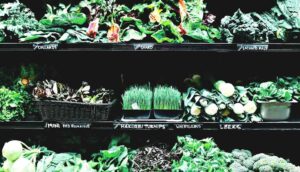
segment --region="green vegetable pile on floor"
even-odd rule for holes
[[[155,171],[160,172],[164,171],[181,172],[299,172],[300,168],[296,166],[284,159],[273,155],[262,154],[257,154],[253,156],[251,152],[247,150],[236,149],[231,152],[225,152],[218,147],[212,138],[208,138],[200,140],[195,139],[190,136],[179,136],[176,143],[170,151],[167,147],[162,145],[154,146],[145,146],[136,150],[130,149],[123,145],[118,146],[114,143],[110,145],[109,149],[105,150],[100,150],[99,153],[93,154],[91,161],[83,160],[79,154],[73,153],[56,153],[44,147],[35,147],[30,148],[20,141],[15,140],[5,143],[2,151],[2,155],[5,159],[0,170],[2,172],[133,172],[137,171],[150,172]]]

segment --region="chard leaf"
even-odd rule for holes
[[[182,43],[184,41],[176,26],[169,20],[166,20],[161,22],[162,29],[160,30],[159,30],[150,36],[153,38],[159,43],[167,42],[170,43]]]
[[[87,19],[86,15],[82,13],[72,13],[68,16],[68,20],[69,20],[71,24],[80,25],[82,25],[86,23]]]
[[[133,29],[128,29],[130,30],[126,30],[123,36],[122,40],[123,42],[127,42],[133,40],[141,40],[145,38],[146,36],[146,34],[139,32]]]

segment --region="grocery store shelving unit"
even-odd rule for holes
[[[172,44],[139,43],[121,44],[70,44],[42,43],[38,44],[4,43],[0,46],[0,56],[4,65],[14,66],[25,63],[36,63],[57,67],[60,79],[64,81],[77,83],[85,79],[95,84],[99,82],[98,78],[103,82],[109,82],[109,87],[116,90],[118,95],[122,94],[125,87],[136,82],[141,83],[148,79],[155,84],[163,82],[174,84],[184,91],[181,80],[190,74],[199,73],[205,75],[207,71],[217,75],[221,74],[220,78],[227,80],[242,78],[253,79],[247,77],[254,75],[258,76],[299,74],[297,70],[297,57],[300,50],[300,43],[274,44],[234,44],[220,43],[212,44],[194,43]],[[83,147],[90,153],[98,150],[98,145],[103,142],[88,142],[89,139],[108,141],[111,135],[125,133],[132,135],[132,145],[146,144],[148,140],[155,140],[161,142],[174,142],[176,136],[190,134],[198,138],[213,137],[222,148],[229,151],[237,147],[250,149],[256,152],[271,152],[297,163],[299,159],[297,152],[298,144],[293,141],[300,133],[300,121],[297,116],[298,112],[294,112],[295,116],[289,121],[281,122],[271,122],[249,123],[239,122],[229,123],[207,122],[123,122],[119,120],[122,113],[119,109],[108,121],[78,122],[65,122],[34,120],[30,120],[15,122],[0,122],[0,138],[2,142],[11,139],[31,139],[33,143],[43,145],[58,151],[74,151],[80,152]],[[82,138],[80,143],[63,145],[60,140],[71,139],[73,137]],[[117,80],[121,73],[125,78],[125,86]],[[178,71],[182,66],[184,70]],[[286,149],[281,149],[284,144]],[[78,70],[81,66],[83,70]],[[241,64],[246,64],[250,67]]]
[[[286,44],[278,43],[261,43],[253,44],[235,43],[231,44],[225,43],[216,43],[212,44],[200,43],[193,43],[171,44],[166,44],[144,43],[131,43],[127,44],[123,43],[117,44],[110,43],[100,44],[94,43],[96,44],[67,44],[51,43],[47,44],[43,43],[34,43],[36,44],[28,43],[4,43],[0,45],[0,51],[192,51],[215,52],[241,52],[245,51],[266,52],[300,52],[300,43],[284,43]]]
[[[254,123],[232,122],[225,123],[207,122],[132,122],[110,121],[102,121],[87,123],[89,122],[55,122],[33,121],[23,121],[19,122],[0,122],[0,130],[6,130],[10,129],[15,130],[36,130],[59,129],[77,129],[100,130],[114,130],[116,131],[137,130],[193,130],[204,131],[209,130],[213,131],[226,130],[251,131],[291,131],[300,130],[300,122],[268,122]]]

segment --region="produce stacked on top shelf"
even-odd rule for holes
[[[115,43],[133,41],[155,41],[159,43],[167,42],[170,43],[178,43],[194,41],[211,43],[221,38],[220,31],[212,26],[216,17],[206,11],[206,4],[201,0],[191,0],[169,1],[157,0],[149,2],[147,1],[136,4],[131,7],[119,4],[114,0],[107,1],[103,0],[96,1],[90,0],[83,0],[78,4],[73,6],[61,4],[57,7],[47,5],[47,12],[41,20],[37,21],[32,12],[21,3],[16,0],[16,2],[0,4],[0,19],[2,19],[0,23],[0,42],[16,41],[27,42],[64,42],[68,43],[89,42]],[[23,16],[17,20],[19,22],[12,22],[15,16],[19,16]],[[12,34],[15,39],[10,39]],[[15,35],[7,31],[15,32]],[[8,20],[5,16],[9,16]]]
[[[222,33],[222,37],[229,43],[236,42],[269,42],[284,41],[282,42],[291,41],[299,41],[300,35],[300,4],[299,0],[277,0],[277,5],[270,10],[262,13],[258,13],[254,12],[245,14],[240,9],[232,16],[227,16],[222,19],[220,29]]]
[[[0,4],[0,42],[18,42],[19,38],[23,37],[27,32],[36,30],[43,29],[43,26],[36,20],[34,15],[32,11],[23,4],[16,1],[17,2],[10,3]]]
[[[44,147],[35,147],[31,148],[17,140],[8,142],[4,146],[2,150],[2,156],[6,159],[2,165],[0,171],[9,172],[51,172],[56,171],[61,172],[65,171],[76,172],[113,172],[158,171],[188,172],[193,171],[201,171],[206,172],[210,171],[231,172],[267,172],[271,171],[276,172],[299,172],[300,168],[296,166],[284,159],[273,155],[261,154],[252,155],[251,151],[234,149],[231,153],[221,150],[211,138],[200,140],[195,139],[190,136],[179,136],[176,143],[171,150],[166,147],[161,145],[155,146],[146,146],[135,150],[130,149],[123,145],[118,146],[114,144],[110,146],[107,150],[100,150],[99,153],[93,154],[91,161],[82,160],[79,154],[71,153],[57,153],[48,150]]]
[[[92,104],[97,104],[108,103],[112,101],[114,93],[113,90],[109,90],[104,88],[97,89],[95,90],[91,90],[91,86],[86,82],[82,82],[82,84],[80,88],[76,90],[72,89],[66,85],[60,83],[53,80],[46,80],[41,82],[37,82],[36,86],[33,90],[33,95],[35,99],[42,100],[54,100],[61,101],[78,102],[82,102]]]
[[[104,1],[106,0],[83,0],[78,4],[72,6],[63,4],[56,6],[47,5],[47,12],[43,18],[38,21],[30,10],[17,0],[15,2],[0,4],[0,42],[56,42],[77,43],[81,42],[100,43],[113,43],[133,41],[154,41],[158,43],[206,42],[211,43],[218,41],[225,41],[229,43],[236,42],[276,42],[299,41],[300,29],[300,4],[298,0],[277,0],[277,5],[270,10],[260,13],[255,12],[243,13],[240,9],[232,16],[225,16],[222,20],[220,26],[220,30],[214,26],[215,16],[206,10],[206,3],[202,0],[174,0],[168,1],[162,0],[146,1],[135,4],[131,7],[118,3],[114,0]]]

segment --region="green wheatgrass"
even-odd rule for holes
[[[123,104],[123,110],[132,110],[132,106],[133,104],[137,104],[140,109],[138,110],[151,110],[152,106],[152,103],[153,93],[148,86],[134,86],[132,87],[131,87],[127,90],[125,92],[122,96]]]
[[[182,98],[181,94],[176,88],[167,86],[157,86],[154,90],[154,109],[159,110],[180,110],[181,108],[181,102]]]

